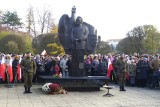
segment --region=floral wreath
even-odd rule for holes
[[[47,83],[43,85],[42,88],[43,91],[48,94],[67,94],[67,91],[61,87],[60,86],[59,84],[51,83]]]

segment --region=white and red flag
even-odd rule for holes
[[[9,78],[10,84],[13,80],[13,76],[12,65],[12,58],[10,58],[9,65],[8,66],[8,70]]]
[[[0,67],[0,77],[1,77],[4,82],[5,80],[5,71],[6,67],[5,62],[5,58],[6,57],[2,56]]]
[[[20,80],[22,78],[21,73],[21,68],[20,64],[22,59],[20,55],[19,58],[19,62],[17,70],[18,80]]]
[[[42,50],[44,51],[40,54],[43,56],[47,54],[46,50]]]
[[[111,72],[112,70],[113,72],[113,66],[111,62],[111,59],[109,57],[108,62],[108,66],[107,77],[110,78]]]

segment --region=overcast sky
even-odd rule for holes
[[[158,28],[159,31],[160,29],[160,0],[0,0],[0,10],[4,11],[6,10],[13,11],[17,11],[18,15],[25,21],[27,19],[25,19],[27,12],[28,7],[31,5],[35,8],[39,9],[42,8],[43,10],[44,6],[46,6],[51,10],[56,23],[58,23],[59,19],[63,14],[68,14],[70,17],[71,13],[71,9],[75,4],[77,11],[76,16],[81,16],[85,22],[86,22],[92,25],[96,28],[98,33],[102,38],[102,40],[106,41],[109,39],[118,39],[126,37],[126,33],[131,30],[135,27],[141,25],[147,24],[151,24]]]

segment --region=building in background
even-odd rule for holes
[[[113,50],[116,50],[116,47],[119,42],[121,39],[110,39],[108,40],[107,41],[110,46],[111,46]]]

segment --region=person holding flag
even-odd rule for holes
[[[113,66],[111,62],[111,60],[112,59],[108,58],[108,66],[107,77],[110,78],[111,72],[112,70],[113,72]]]
[[[17,71],[18,81],[21,81],[22,75],[20,63],[21,63],[22,57],[21,55],[17,56],[19,57],[19,61]]]
[[[5,58],[4,54],[1,54],[0,57],[0,76],[2,79],[2,81],[5,81],[6,77],[5,79],[5,71],[6,67],[5,62]]]
[[[12,59],[10,55],[8,53],[5,58],[6,69],[5,70],[7,76],[7,80],[8,84],[12,82],[13,81],[13,77],[12,66]]]

